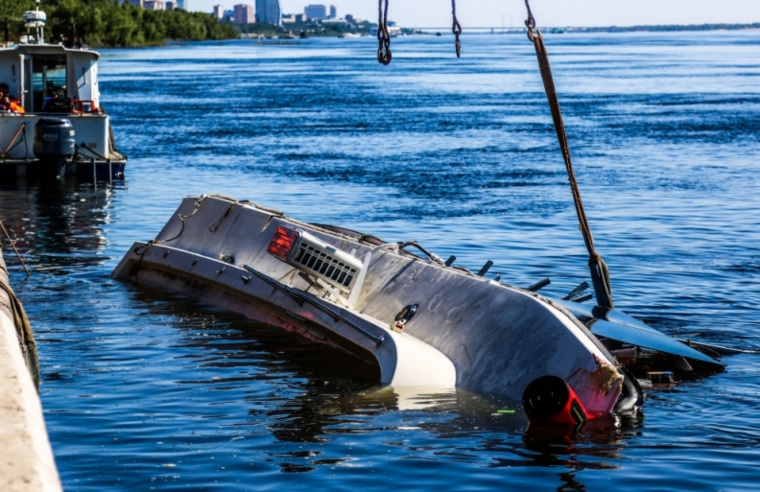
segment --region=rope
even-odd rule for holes
[[[100,159],[106,160],[109,159],[105,156],[101,154],[94,149],[90,147],[85,143],[83,142],[80,147],[81,148],[86,150],[90,152]]]
[[[207,195],[202,195],[199,199],[194,202],[195,209],[188,215],[177,214],[177,217],[181,224],[180,231],[173,237],[161,241],[157,239],[153,239],[147,242],[145,245],[136,247],[133,252],[139,257],[138,261],[133,273],[133,281],[137,283],[137,274],[141,267],[143,257],[150,248],[154,245],[158,245],[175,240],[183,234],[185,227],[185,219],[194,216],[200,208]],[[228,214],[226,214],[218,221],[220,222]]]
[[[598,305],[604,308],[613,309],[613,305],[608,268],[601,258],[594,249],[593,239],[582,202],[579,190],[572,166],[570,153],[558,99],[549,63],[548,55],[540,31],[533,32],[537,24],[530,8],[529,1],[525,0],[528,16],[525,24],[528,30],[527,35],[534,45],[541,75],[556,132],[568,175],[580,228],[589,256],[589,267]]]
[[[377,54],[379,62],[384,65],[388,65],[391,61],[392,55],[390,48],[390,34],[387,25],[389,0],[378,0],[378,9],[379,15],[377,36],[379,45]]]
[[[222,222],[226,219],[238,203],[237,201],[230,205],[220,219],[216,222],[210,226],[208,230],[211,232],[216,232],[220,226]],[[184,226],[184,221],[183,224]]]
[[[0,227],[5,235],[26,273],[27,277],[31,276],[30,275],[30,271],[25,264],[14,243],[4,225],[0,219]]]
[[[207,196],[203,194],[199,199],[194,202],[195,209],[191,213],[186,215],[178,214],[177,217],[181,223],[181,227],[179,232],[173,237],[165,240],[162,242],[169,242],[174,240],[180,237],[184,231],[185,225],[185,219],[189,218],[195,215],[200,208],[203,202]],[[158,241],[152,241],[150,242],[161,243]]]
[[[441,265],[445,265],[445,263],[439,256],[432,253],[423,247],[416,241],[409,241],[397,243],[399,248],[402,249],[406,248],[408,246],[414,246],[422,252],[432,261]]]
[[[452,0],[452,19],[453,17],[452,31],[455,36],[455,49],[457,57],[459,58],[461,54],[461,47],[460,34],[462,33],[462,29],[460,24],[456,16],[456,7],[455,0]]]
[[[144,246],[140,246],[136,247],[133,251],[139,258],[133,272],[132,277],[133,282],[137,283],[137,275],[141,268],[141,264],[144,256],[151,247],[155,244],[161,244],[161,242],[154,239],[149,241]]]
[[[36,387],[39,388],[39,367],[37,349],[31,325],[22,304],[15,294],[9,284],[8,272],[0,255],[0,269],[3,275],[0,281],[0,287],[6,294],[9,302],[6,306],[11,313],[16,330],[17,337],[28,368],[31,374]],[[1,304],[5,305],[4,300]]]
[[[26,134],[25,132],[26,122],[23,122],[16,131],[12,138],[0,156],[0,158],[5,159],[8,155],[9,152],[19,144],[22,142],[18,138],[23,135],[23,140],[26,141]]]

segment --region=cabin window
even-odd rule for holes
[[[66,72],[66,55],[38,55],[33,58],[32,65],[32,75],[31,79],[34,110],[38,111],[43,109],[44,105],[52,100],[58,101],[62,103],[67,99]]]

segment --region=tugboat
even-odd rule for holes
[[[101,105],[97,67],[99,53],[86,49],[67,48],[62,44],[51,44],[44,41],[45,12],[41,11],[37,0],[36,10],[24,12],[23,18],[27,31],[18,44],[0,48],[0,179],[54,179],[66,176],[109,180],[122,178],[127,158],[117,150],[109,117]]]

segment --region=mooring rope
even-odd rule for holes
[[[0,290],[4,291],[4,296],[0,294],[0,305],[8,310],[15,326],[16,333],[20,348],[35,385],[35,387],[39,388],[39,366],[37,349],[35,340],[31,325],[22,304],[15,294],[10,285],[9,275],[4,261],[0,254]]]
[[[25,130],[26,126],[26,122],[23,122],[19,127],[0,156],[0,158],[5,159],[8,155],[9,152],[19,144],[23,141],[18,137],[22,136],[25,143],[26,141],[26,135]]]
[[[547,52],[540,32],[536,28],[536,23],[530,8],[529,0],[525,0],[528,15],[525,24],[528,30],[527,36],[534,44],[542,79],[553,120],[569,179],[580,227],[589,255],[589,267],[598,305],[603,308],[613,309],[613,303],[608,269],[601,257],[595,252],[591,231],[586,217],[579,190],[572,166],[569,148],[558,99],[552,76]]]
[[[30,276],[30,272],[17,249],[14,242],[10,236],[1,219],[0,222],[0,228],[3,232],[8,241],[17,257],[19,261],[26,273],[27,278]]]

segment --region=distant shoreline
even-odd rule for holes
[[[670,31],[701,31],[724,30],[745,30],[760,29],[760,23],[755,23],[751,24],[710,24],[688,25],[651,25],[629,26],[625,27],[619,26],[575,28],[576,27],[558,28],[546,28],[554,30],[560,29],[565,31],[580,32],[635,32],[640,31],[647,32]]]
[[[561,27],[557,26],[547,27],[538,26],[539,31],[550,33],[614,33],[637,32],[663,32],[696,31],[735,30],[760,30],[760,22],[745,24],[720,24],[657,25],[615,26],[589,27]],[[500,33],[524,32],[526,27],[471,27],[463,26],[463,32]],[[441,28],[431,27],[429,28],[402,28],[403,33],[434,34],[448,32],[450,28]]]

